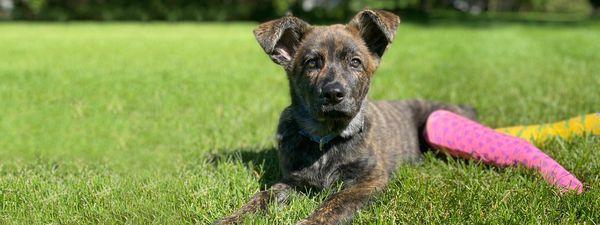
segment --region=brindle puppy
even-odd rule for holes
[[[355,212],[368,202],[373,195],[383,190],[397,166],[403,162],[419,161],[423,155],[420,149],[421,130],[431,112],[438,109],[446,109],[474,119],[475,113],[471,108],[441,104],[419,100],[405,101],[370,101],[366,98],[371,79],[381,60],[382,55],[393,39],[400,21],[398,16],[385,11],[375,10],[364,10],[356,15],[347,25],[313,26],[297,18],[290,16],[264,23],[253,31],[261,46],[274,62],[284,67],[289,81],[291,98],[291,105],[282,112],[277,133],[279,158],[283,179],[269,189],[256,194],[252,200],[231,215],[216,222],[220,224],[241,223],[245,214],[265,210],[269,202],[285,202],[289,192],[299,187],[329,188],[341,181],[344,188],[330,197],[307,218],[297,224],[342,224],[350,222]]]

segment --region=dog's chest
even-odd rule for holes
[[[350,148],[353,144],[338,144],[322,150],[318,150],[318,144],[314,143],[309,143],[305,145],[295,146],[299,148],[285,150],[283,155],[285,162],[283,165],[284,176],[298,184],[320,188],[329,188],[342,181],[346,183],[351,182],[373,166],[374,162],[371,157],[363,156]]]
[[[304,155],[302,160],[297,161],[292,164],[289,173],[290,178],[291,178],[299,183],[320,188],[327,188],[332,186],[335,182],[340,180],[339,162],[333,159],[331,153],[326,153],[318,157],[309,155]]]

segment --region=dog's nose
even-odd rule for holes
[[[323,97],[330,103],[337,103],[341,102],[344,98],[346,94],[342,85],[341,84],[336,82],[337,83],[332,83],[327,85],[323,87]]]

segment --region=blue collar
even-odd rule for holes
[[[334,139],[339,135],[335,133],[334,133],[324,136],[320,136],[312,135],[304,130],[302,129],[300,129],[299,133],[304,136],[307,137],[314,142],[319,143],[319,150],[322,151],[323,151],[324,145],[328,143]]]

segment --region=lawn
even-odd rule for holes
[[[0,224],[148,224],[209,223],[239,207],[257,191],[274,182],[278,176],[274,135],[279,113],[289,102],[287,83],[283,70],[271,62],[255,41],[251,32],[256,23],[219,24],[109,23],[0,23]],[[401,25],[396,40],[385,56],[372,84],[370,95],[372,99],[396,99],[419,98],[473,105],[479,110],[481,123],[494,127],[555,121],[600,110],[600,22],[571,24],[541,24],[519,23],[485,24],[436,23],[427,25],[406,23]],[[427,156],[423,164],[401,166],[386,192],[358,214],[355,224],[439,223],[448,224],[497,224],[600,223],[600,137],[586,136],[571,140],[555,140],[537,145],[583,181],[587,191],[581,195],[560,195],[536,173],[520,168],[500,169],[466,161]],[[321,203],[329,191],[294,195],[288,207],[271,206],[272,214],[248,217],[247,224],[290,224],[306,216]]]

